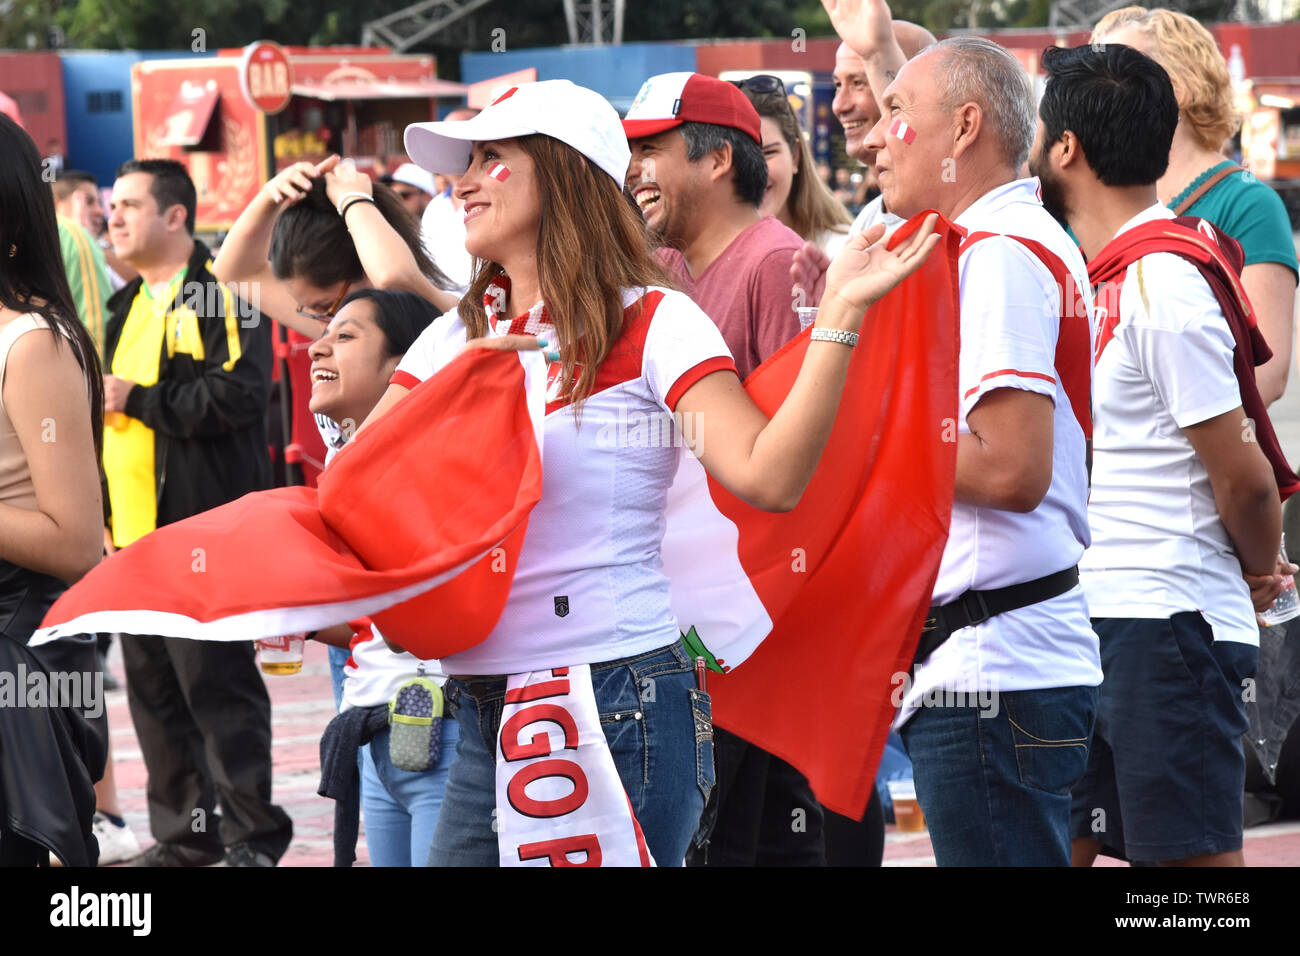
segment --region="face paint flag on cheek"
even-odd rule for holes
[[[894,137],[909,145],[913,143],[917,135],[915,129],[911,127],[904,121],[900,119],[895,119],[889,128],[889,134]]]
[[[488,176],[502,182],[506,180],[511,174],[509,169],[500,163],[495,163],[488,171]]]

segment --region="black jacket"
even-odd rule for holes
[[[234,296],[213,276],[209,249],[196,239],[183,282],[165,320],[168,326],[161,352],[157,385],[134,387],[127,396],[125,412],[154,430],[158,526],[177,521],[270,486],[271,478],[266,422],[272,357],[270,321],[250,304]],[[110,318],[105,333],[105,371],[110,371],[128,313],[143,281],[138,277],[109,299]]]
[[[102,778],[107,755],[107,723],[102,714],[94,721],[71,704],[94,707],[90,700],[72,701],[52,699],[56,683],[46,676],[51,671],[75,674],[97,670],[93,641],[57,640],[34,650],[25,646],[50,605],[68,586],[62,581],[0,560],[0,673],[9,684],[0,711],[0,832],[0,845],[16,835],[39,846],[38,857],[46,859],[51,851],[67,866],[95,866],[98,852],[91,824],[96,802],[92,783]],[[26,699],[33,681],[43,682],[46,689],[39,705]]]

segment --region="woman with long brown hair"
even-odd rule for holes
[[[63,268],[51,191],[42,178],[42,161],[31,138],[7,116],[0,116],[0,676],[27,698],[35,681],[44,681],[48,706],[0,706],[0,865],[44,865],[52,854],[68,865],[94,865],[96,853],[90,824],[96,804],[91,784],[102,775],[107,729],[91,730],[82,709],[94,711],[95,700],[63,701],[62,693],[75,683],[78,690],[91,689],[96,668],[94,639],[56,641],[33,652],[26,645],[46,610],[67,586],[87,572],[102,556],[102,513],[96,439],[102,433],[103,387],[95,346],[78,318]]]
[[[762,215],[773,215],[807,242],[812,242],[831,258],[847,243],[852,218],[819,176],[809,147],[781,80],[769,74],[760,74],[736,83],[754,106],[761,119],[762,149],[769,168],[768,187],[759,210]]]
[[[813,474],[831,429],[857,332],[866,308],[918,267],[938,240],[927,226],[891,252],[855,238],[835,262],[800,377],[770,422],[743,390],[717,326],[686,296],[666,287],[641,222],[621,191],[631,156],[616,111],[597,94],[565,81],[547,81],[511,89],[471,121],[412,125],[405,140],[413,160],[431,171],[464,172],[456,188],[465,208],[467,248],[477,259],[477,272],[457,315],[434,323],[408,351],[367,425],[467,347],[547,351],[550,385],[543,428],[543,493],[529,520],[505,609],[485,641],[444,659],[446,700],[462,731],[430,857],[434,865],[496,865],[498,855],[495,753],[508,676],[541,672],[587,674],[610,757],[647,851],[662,865],[680,865],[713,782],[708,696],[699,692],[670,604],[660,556],[666,501],[683,441],[648,443],[616,436],[635,416],[685,417],[708,425],[687,430],[702,466],[734,495],[763,510],[792,509]]]

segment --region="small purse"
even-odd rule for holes
[[[424,676],[421,664],[418,676],[401,685],[389,706],[389,756],[394,768],[415,772],[426,772],[437,766],[441,755],[441,727],[444,711],[444,699],[440,687],[431,679]]]

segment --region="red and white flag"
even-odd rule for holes
[[[212,640],[244,641],[319,629],[368,615],[387,636],[427,658],[441,657],[482,641],[496,624],[509,593],[510,576],[499,569],[514,566],[530,511],[541,495],[541,434],[546,368],[540,355],[470,349],[409,395],[395,412],[362,429],[320,476],[318,488],[294,487],[256,493],[155,531],[101,563],[56,601],[32,639],[34,645],[75,633],[115,632]],[[429,621],[455,619],[454,635],[429,626]]]
[[[719,673],[712,683],[714,721],[793,764],[807,776],[821,802],[840,813],[861,816],[894,712],[890,692],[910,665],[947,537],[956,455],[959,230],[940,219],[941,245],[920,269],[867,313],[828,446],[801,503],[789,514],[762,513],[731,496],[686,454],[670,492],[663,560],[684,642]],[[384,634],[422,658],[444,657],[483,641],[501,615],[527,519],[541,492],[541,440],[547,373],[541,354],[470,350],[450,363],[347,445],[321,477],[319,490],[293,488],[259,493],[151,533],[101,564],[54,603],[33,643],[74,633],[117,632],[244,641],[312,630],[369,614]],[[810,339],[805,331],[747,378],[745,389],[765,414],[773,415],[794,384]],[[894,232],[894,244],[919,227],[920,215]]]
[[[913,143],[917,134],[914,128],[901,119],[895,119],[891,124],[889,128],[889,134],[909,145]]]

